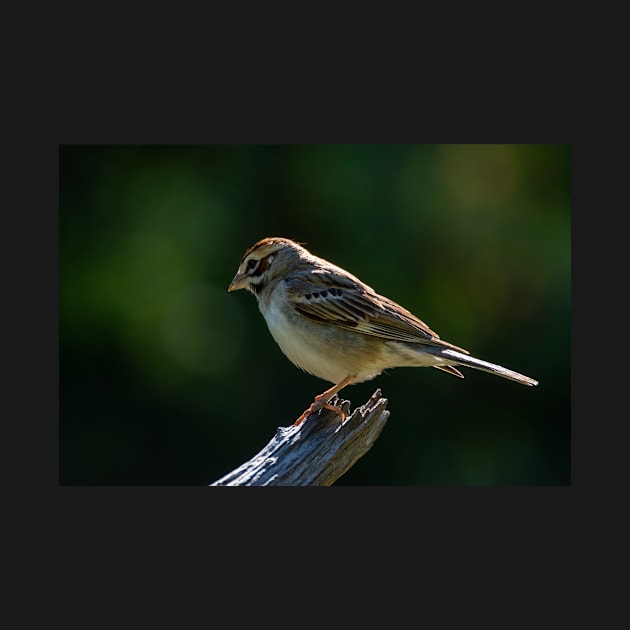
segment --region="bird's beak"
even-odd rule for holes
[[[243,273],[238,272],[235,276],[230,284],[228,288],[228,292],[230,292],[241,289],[246,287],[247,281],[247,276]]]

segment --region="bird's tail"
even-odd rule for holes
[[[453,361],[453,364],[469,367],[483,371],[503,377],[528,386],[534,386],[538,385],[538,381],[529,377],[495,364],[484,361],[451,349],[443,349],[439,351],[439,355],[445,358]],[[449,366],[434,366],[450,372]],[[451,373],[457,373],[456,369]],[[455,375],[463,376],[460,373]]]

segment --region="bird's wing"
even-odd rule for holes
[[[375,293],[372,289],[361,284],[351,276],[316,270],[286,279],[288,299],[295,310],[315,322],[332,325],[364,334],[395,341],[424,344],[451,348],[469,354],[466,350],[444,341],[422,321],[405,309],[391,300]]]

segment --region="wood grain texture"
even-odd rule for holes
[[[357,408],[350,414],[350,401],[341,401],[335,396],[329,403],[340,406],[347,416],[341,425],[339,415],[328,409],[323,409],[310,415],[298,426],[279,427],[275,435],[265,447],[248,461],[216,481],[209,486],[330,486],[346,472],[361,457],[370,449],[380,434],[391,413],[387,409],[387,399],[381,397],[381,392],[378,388],[365,404]]]

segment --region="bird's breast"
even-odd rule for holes
[[[294,365],[311,374],[332,383],[338,383],[349,375],[362,373],[361,368],[344,338],[347,333],[334,327],[311,322],[290,308],[283,309],[273,300],[259,303],[260,309],[267,323],[270,333],[285,355]],[[356,381],[366,380],[365,376]],[[381,371],[377,370],[369,378]]]

